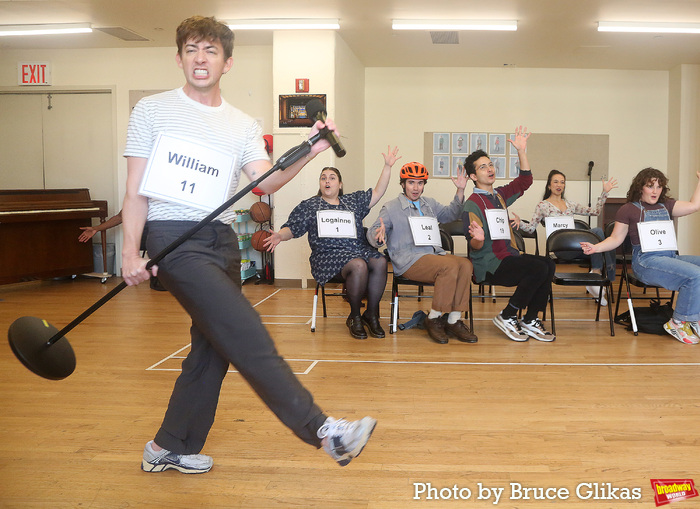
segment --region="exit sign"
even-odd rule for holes
[[[18,85],[51,85],[51,67],[49,62],[20,62],[18,65]]]

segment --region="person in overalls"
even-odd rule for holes
[[[613,250],[622,244],[629,233],[632,246],[632,267],[637,278],[646,284],[657,286],[678,292],[673,317],[664,325],[664,329],[677,340],[685,344],[700,344],[700,331],[698,323],[700,319],[700,256],[678,254],[672,218],[685,216],[700,210],[700,180],[690,201],[675,200],[669,196],[668,179],[661,171],[654,168],[646,168],[636,175],[627,194],[627,203],[618,210],[613,231],[610,237],[597,244],[581,243],[585,255]],[[700,179],[700,170],[696,175]]]
[[[345,283],[347,299],[350,305],[350,312],[346,324],[352,337],[359,339],[367,339],[367,329],[374,338],[385,338],[385,333],[380,324],[379,305],[386,286],[387,274],[387,261],[383,254],[369,245],[365,238],[362,222],[372,208],[383,196],[389,183],[392,167],[399,158],[397,148],[388,147],[387,153],[383,154],[384,164],[375,188],[344,194],[341,172],[335,167],[327,167],[322,170],[319,179],[319,190],[317,195],[302,202],[293,209],[284,225],[263,242],[268,251],[273,251],[280,242],[300,237],[307,233],[311,252],[309,260],[313,277],[322,286],[335,277],[340,276]],[[360,315],[362,300],[367,295],[367,310]]]
[[[448,344],[450,334],[460,342],[473,343],[477,341],[477,337],[464,323],[461,318],[468,309],[470,280],[472,275],[472,264],[468,259],[446,253],[442,246],[438,223],[446,223],[458,219],[462,207],[467,180],[464,170],[451,179],[458,190],[449,205],[442,205],[434,199],[423,196],[429,173],[423,164],[416,162],[403,164],[400,173],[400,184],[403,192],[396,198],[384,204],[375,223],[368,229],[367,238],[370,244],[377,248],[386,245],[395,275],[403,275],[410,279],[435,285],[432,305],[424,324],[430,338],[438,344]]]

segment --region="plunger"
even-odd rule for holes
[[[59,331],[45,320],[29,316],[19,318],[12,323],[8,331],[8,338],[12,351],[25,366],[36,374],[47,379],[58,380],[66,378],[75,371],[76,359],[72,348],[65,335],[128,285],[123,281],[79,316]],[[146,264],[146,269],[149,269],[182,244],[242,197],[251,191],[275,171],[285,169],[298,160],[310,153],[311,146],[328,135],[329,130],[325,127],[316,134],[298,146],[289,150],[264,174],[237,193],[164,249]]]

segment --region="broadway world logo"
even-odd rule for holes
[[[656,507],[695,497],[698,497],[698,492],[692,479],[651,479],[651,485],[654,491]]]

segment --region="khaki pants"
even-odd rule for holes
[[[466,258],[448,254],[444,255],[425,255],[418,259],[409,269],[404,272],[403,276],[418,281],[434,284],[434,291],[432,309],[445,313],[456,311],[464,312],[468,310],[470,285],[473,269],[472,262]]]

